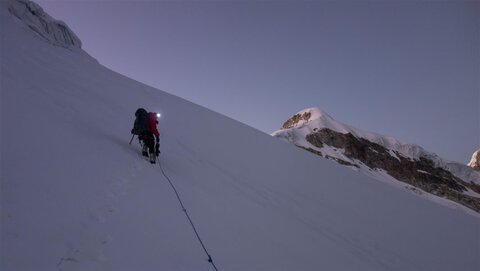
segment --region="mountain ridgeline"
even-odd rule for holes
[[[385,179],[385,173],[389,176],[408,185],[409,189],[418,193],[426,192],[461,204],[480,213],[480,174],[467,166],[446,161],[416,145],[403,143],[395,139],[371,133],[367,133],[338,122],[319,109],[313,108],[298,112],[284,123],[281,130],[273,133],[276,137],[282,138],[306,150],[341,164],[374,176],[378,179]],[[473,168],[478,167],[478,151],[469,165]]]

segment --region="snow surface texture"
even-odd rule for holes
[[[468,162],[468,166],[476,170],[480,170],[480,149],[473,153],[473,154],[469,163]]]
[[[272,133],[272,136],[278,137],[283,139],[298,146],[306,147],[321,152],[325,155],[345,161],[358,166],[361,171],[371,176],[371,169],[364,165],[359,161],[354,161],[343,154],[342,150],[329,147],[328,145],[320,149],[314,146],[305,139],[307,135],[313,133],[318,129],[327,128],[343,134],[349,133],[358,138],[363,138],[369,141],[380,145],[388,149],[393,157],[396,157],[397,153],[409,159],[416,160],[423,157],[433,161],[436,166],[443,168],[451,172],[456,176],[467,182],[472,182],[480,185],[480,172],[472,170],[469,166],[445,160],[433,153],[427,151],[421,147],[415,144],[406,143],[394,138],[361,130],[337,121],[325,112],[318,108],[309,108],[294,114],[301,116],[305,114],[310,117],[307,119],[301,119],[288,128],[283,128]],[[442,204],[457,206],[457,204],[435,196],[424,195]],[[380,180],[385,181],[385,174],[381,172],[372,176]],[[397,181],[393,178],[389,177],[397,185],[405,186],[414,191],[412,186],[403,184]],[[476,197],[480,197],[479,193],[469,190],[467,193]],[[354,171],[359,169],[353,167]]]
[[[479,243],[480,217],[439,205],[361,174],[299,149],[221,115],[108,70],[81,50],[68,50],[45,41],[5,8],[0,8],[1,35],[1,109],[0,270],[212,270],[167,181],[163,177],[159,166],[150,164],[141,157],[139,143],[128,144],[135,111],[140,106],[163,114],[159,126],[161,134],[161,165],[176,187],[219,270],[480,270]]]
[[[26,0],[3,0],[1,5],[7,6],[10,12],[21,20],[36,33],[40,36],[53,44],[60,46],[81,48],[81,41],[69,28],[64,22],[56,20],[43,11],[43,9],[36,3]]]

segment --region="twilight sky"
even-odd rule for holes
[[[36,0],[52,17],[65,21],[83,42],[83,49],[109,68],[134,79],[199,104],[268,133],[278,129],[293,113],[308,107],[319,107],[337,120],[361,129],[392,136],[404,141],[418,144],[447,159],[467,163],[474,151],[480,147],[480,1],[189,1],[98,1]]]

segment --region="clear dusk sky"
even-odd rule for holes
[[[209,108],[267,133],[275,131],[294,113],[308,107],[319,107],[337,120],[361,129],[396,137],[400,140],[417,144],[450,160],[467,163],[474,151],[480,147],[480,1],[152,1],[36,0],[52,17],[65,21],[83,42],[83,49],[107,67],[134,79]]]

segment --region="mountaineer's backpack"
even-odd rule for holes
[[[132,130],[132,133],[136,135],[140,135],[149,130],[148,125],[148,113],[145,109],[141,108],[140,108],[136,110],[135,114],[136,120],[135,118],[134,126]]]

